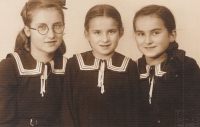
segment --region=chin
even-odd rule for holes
[[[109,55],[115,52],[105,52],[102,54],[107,55]]]
[[[151,54],[145,54],[144,53],[145,57],[152,58],[157,58],[158,56],[159,55]]]
[[[51,50],[46,50],[46,53],[50,53],[49,54],[53,53],[58,49],[53,49]]]

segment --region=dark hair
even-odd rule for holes
[[[124,28],[123,27],[121,17],[121,16],[117,9],[114,7],[110,5],[105,4],[102,4],[94,6],[87,12],[85,19],[85,21],[84,26],[87,31],[89,30],[89,23],[92,18],[99,16],[105,16],[110,17],[114,19],[118,22],[118,29]]]
[[[163,22],[169,33],[173,33],[171,32],[176,29],[176,26],[174,17],[172,13],[167,7],[158,5],[150,5],[143,7],[143,8],[136,12],[135,17],[134,15],[133,23],[134,31],[136,31],[136,29],[135,25],[136,21],[138,18],[138,17],[148,15],[154,15],[163,20]]]
[[[54,8],[61,14],[63,22],[64,22],[64,13],[62,9],[64,8],[63,5],[60,4],[59,0],[29,0],[24,6],[21,12],[22,19],[24,23],[24,25],[30,27],[30,23],[31,24],[34,11],[40,9]],[[22,29],[17,36],[15,44],[15,48],[14,51],[22,51],[20,50],[28,51],[29,53],[30,49],[30,37],[27,37],[23,29]],[[66,48],[64,40],[62,40],[62,42],[58,49],[57,48],[56,53],[63,54],[66,52]]]

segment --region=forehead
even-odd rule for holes
[[[39,9],[34,11],[32,15],[32,23],[30,23],[34,25],[36,24],[43,23],[48,24],[52,24],[58,22],[62,22],[63,20],[62,14],[57,10],[54,8],[48,8],[46,9]]]
[[[135,24],[136,30],[150,30],[160,28],[160,29],[165,28],[165,26],[163,20],[157,17],[158,16],[150,15],[147,15],[143,16],[139,16],[136,21]]]
[[[118,24],[116,20],[110,17],[104,16],[99,16],[92,18],[89,22],[89,29],[104,29],[117,28],[118,26]]]

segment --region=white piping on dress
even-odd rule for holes
[[[105,92],[104,87],[103,83],[104,85],[104,76],[105,66],[105,62],[104,61],[102,62],[101,63],[98,76],[98,85],[96,86],[101,87],[101,93],[103,94]]]

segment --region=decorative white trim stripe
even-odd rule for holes
[[[150,67],[149,65],[146,65],[146,73],[142,74],[140,74],[140,79],[147,78],[149,77],[149,73]]]
[[[76,58],[77,57],[80,69],[81,70],[94,70],[99,69],[99,65],[100,59],[95,58],[94,65],[89,66],[84,64],[83,58],[82,58],[81,54],[76,54]],[[112,58],[108,59],[107,62],[107,68],[114,71],[121,72],[125,72],[129,62],[130,58],[126,57],[125,57],[122,63],[121,67],[119,67],[113,66],[112,62]]]
[[[155,75],[159,77],[161,77],[167,72],[161,71],[161,64],[160,64],[156,66],[155,67]]]
[[[102,62],[101,63],[98,75],[98,83],[97,87],[100,87],[101,89],[101,91],[102,95],[105,91],[104,86],[104,78],[105,66],[105,62],[104,61]]]
[[[157,65],[155,67],[155,76],[160,77],[161,77],[167,72],[161,71],[161,64]],[[149,65],[146,65],[146,73],[144,74],[140,74],[140,79],[147,78],[149,77],[149,73],[150,67]]]
[[[51,65],[52,73],[57,74],[65,74],[65,70],[67,62],[67,58],[63,57],[63,64],[62,69],[54,69],[54,63],[53,59],[50,63]]]
[[[125,57],[122,63],[121,67],[119,67],[113,66],[112,62],[112,58],[108,59],[107,62],[107,68],[111,70],[121,72],[125,72],[130,59],[131,58]]]
[[[14,57],[16,61],[20,76],[21,75],[34,75],[41,74],[42,70],[42,63],[37,61],[36,62],[36,68],[34,69],[24,69],[22,62],[19,56],[15,51],[14,53],[11,54],[14,56]]]
[[[79,64],[80,70],[95,70],[99,68],[99,62],[100,60],[96,58],[95,57],[94,65],[89,66],[84,64],[83,58],[82,58],[81,54],[76,54],[77,59]]]

